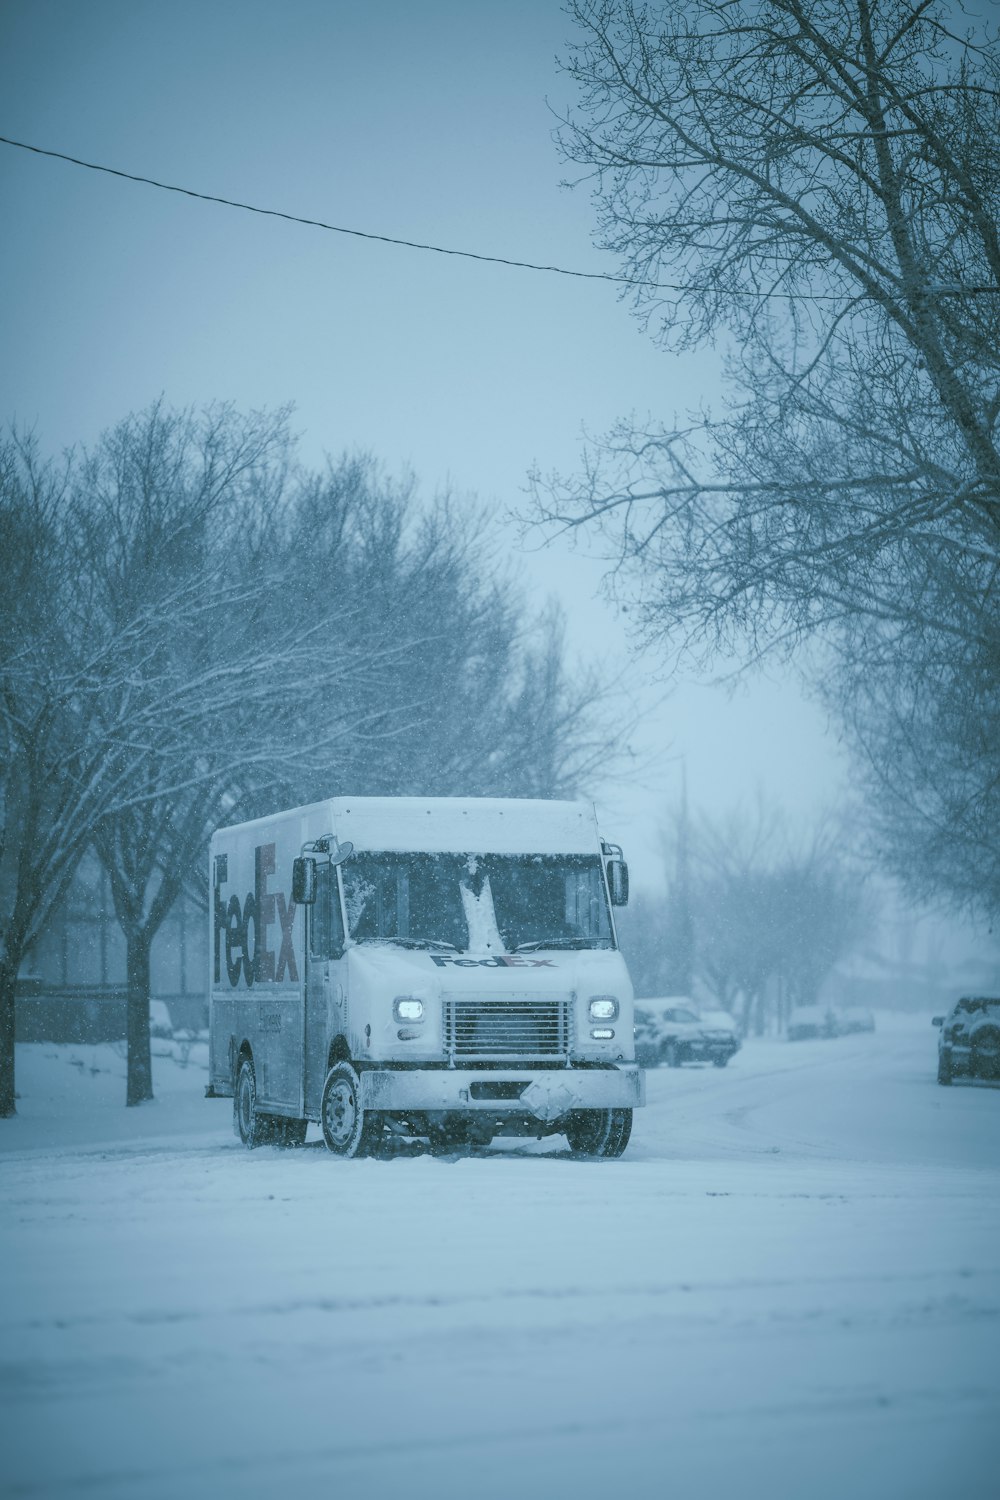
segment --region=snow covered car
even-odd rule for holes
[[[967,996],[959,999],[948,1016],[933,1016],[933,1024],[939,1028],[937,1082],[949,1086],[956,1077],[1000,1080],[1000,997]]]
[[[687,997],[668,996],[644,998],[635,1002],[635,1040],[637,1061],[648,1067],[663,1064],[674,1068],[686,1062],[709,1061],[723,1068],[740,1045],[734,1029],[728,1031],[717,1025],[707,1025]]]
[[[837,1033],[836,1020],[832,1011],[820,1006],[797,1007],[791,1011],[787,1026],[787,1040],[792,1041],[834,1037]]]

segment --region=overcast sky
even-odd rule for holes
[[[528,468],[569,471],[576,464],[583,427],[598,433],[630,411],[667,418],[719,393],[713,355],[681,358],[659,354],[608,285],[492,266],[335,235],[180,197],[0,146],[0,418],[35,425],[45,447],[93,441],[103,428],[162,394],[175,406],[226,398],[245,408],[294,402],[304,458],[367,448],[395,472],[411,466],[428,494],[445,486],[486,499],[500,515],[521,502]],[[572,95],[554,60],[571,32],[556,0],[383,0],[377,7],[332,0],[86,0],[0,0],[0,134],[175,184],[387,235],[587,269],[618,270],[591,246],[593,211],[585,190],[563,191],[552,116]],[[652,828],[678,787],[678,757],[684,755],[693,802],[718,810],[761,789],[799,817],[838,797],[842,765],[820,717],[787,682],[759,682],[733,699],[704,685],[685,684],[664,707],[646,662],[632,672],[647,709],[636,749],[658,770],[594,787],[606,833],[624,842],[640,880],[657,876]],[[535,601],[555,593],[568,611],[573,648],[618,663],[627,649],[622,623],[594,597],[601,569],[563,546],[515,560]],[[497,544],[510,557],[518,542],[509,528]]]

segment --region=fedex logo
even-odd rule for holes
[[[294,902],[289,902],[283,892],[269,890],[267,879],[275,873],[275,843],[257,846],[254,853],[254,889],[241,898],[234,892],[225,903],[222,892],[224,878],[216,877],[214,893],[214,982],[220,984],[222,953],[224,948],[226,972],[230,985],[236,987],[242,977],[249,989],[256,982],[280,982],[286,978],[297,983],[298,975],[293,943]],[[269,929],[279,928],[274,939],[269,939]],[[277,939],[277,951],[268,945]]]
[[[515,955],[500,955],[483,959],[456,958],[431,954],[432,961],[439,967],[451,966],[458,967],[556,967],[554,960],[531,958]]]

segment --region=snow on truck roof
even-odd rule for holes
[[[350,839],[360,850],[517,854],[552,852],[566,854],[598,852],[598,835],[594,808],[590,803],[528,799],[446,798],[341,798],[329,803],[338,840]]]
[[[538,799],[341,797],[270,815],[246,824],[219,829],[212,840],[225,842],[241,831],[273,829],[276,824],[297,820],[296,838],[317,838],[332,831],[340,841],[350,840],[359,851],[522,854],[596,854],[600,846],[594,804],[581,801],[559,801]]]

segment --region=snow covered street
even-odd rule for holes
[[[244,1152],[231,1135],[229,1103],[202,1100],[198,1060],[158,1059],[156,1104],[125,1112],[121,1081],[105,1071],[113,1049],[91,1049],[19,1048],[20,1117],[0,1125],[0,1493],[6,1496],[99,1496],[114,1500],[339,1493],[382,1497],[648,1496],[912,1500],[996,1495],[1000,1458],[1000,1088],[935,1085],[935,1035],[928,1023],[889,1019],[875,1035],[799,1044],[750,1042],[729,1067],[655,1071],[623,1161],[577,1162],[555,1141],[454,1159],[333,1160],[312,1136],[305,1150]]]

